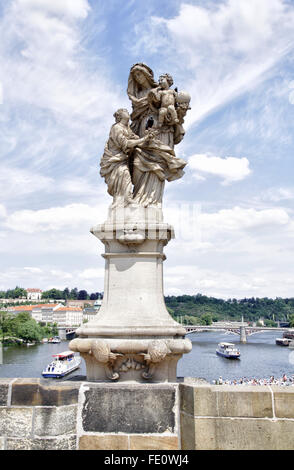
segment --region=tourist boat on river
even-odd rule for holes
[[[53,336],[55,337],[51,338],[48,339],[48,343],[58,344],[62,342],[61,341],[59,337],[60,336]]]
[[[42,372],[42,376],[46,378],[60,378],[66,375],[79,368],[81,363],[81,359],[79,356],[75,356],[74,352],[70,351],[66,351],[58,354],[53,355],[54,359]]]
[[[289,345],[292,340],[287,338],[276,338],[276,344],[280,346],[287,346],[285,347],[289,346]]]
[[[233,359],[239,359],[240,357],[240,351],[234,346],[236,345],[232,343],[228,343],[223,342],[219,343],[217,348],[216,350],[216,354],[226,358]]]

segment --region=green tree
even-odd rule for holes
[[[15,289],[10,289],[6,291],[6,298],[14,298],[12,299],[26,297],[27,295],[26,289],[16,286]]]
[[[66,287],[63,291],[62,298],[67,300],[68,299],[70,298],[70,292],[68,287]]]
[[[26,342],[35,341],[41,341],[42,337],[43,337],[41,328],[34,319],[31,319],[21,324],[20,325],[18,331],[18,336]]]
[[[62,299],[63,297],[63,291],[54,288],[47,291],[44,291],[42,294],[42,299],[55,299],[53,300]]]
[[[11,319],[10,315],[6,312],[4,311],[0,311],[0,329],[2,338],[2,342],[4,342],[4,339],[7,334],[8,336],[9,331],[9,327]]]
[[[208,314],[203,314],[200,319],[202,325],[211,325],[212,323],[212,318],[211,314],[207,313]]]
[[[88,298],[88,294],[86,290],[80,290],[78,293],[78,300],[87,300]]]
[[[71,288],[70,295],[70,299],[75,300],[78,298],[78,289],[76,288],[72,289]]]

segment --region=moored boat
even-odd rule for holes
[[[217,348],[216,350],[216,354],[226,358],[233,359],[239,359],[240,357],[240,353],[239,349],[237,349],[233,343],[229,343],[221,342],[223,343],[219,343]]]
[[[283,338],[290,339],[294,340],[294,329],[289,329],[289,330],[284,332],[283,334]]]
[[[285,338],[276,338],[276,344],[282,346],[289,346],[289,345],[291,341],[291,339]]]
[[[74,352],[70,351],[66,351],[61,353],[53,355],[55,359],[49,364],[47,366],[42,372],[42,376],[46,378],[60,378],[70,373],[79,367],[81,362],[81,358],[79,356],[75,356]]]

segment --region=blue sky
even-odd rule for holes
[[[293,171],[294,142],[293,137],[294,103],[294,2],[283,0],[166,1],[30,0],[0,0],[0,154],[1,158],[0,247],[0,290],[16,286],[47,288],[76,287],[90,291],[102,291],[104,274],[103,245],[89,233],[90,227],[105,220],[111,200],[99,175],[99,163],[115,110],[120,107],[131,108],[126,92],[129,70],[133,63],[144,61],[153,69],[156,79],[163,72],[170,72],[178,89],[190,91],[192,108],[186,118],[186,137],[176,148],[177,155],[188,161],[184,178],[166,185],[164,200],[164,220],[175,225],[176,237],[166,248],[167,260],[164,266],[165,294],[200,293],[226,298],[252,296],[294,296],[294,194]]]

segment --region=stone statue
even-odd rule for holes
[[[132,132],[129,123],[130,116],[126,109],[119,109],[114,113],[115,121],[111,128],[108,141],[105,146],[104,152],[100,164],[101,169],[100,172],[101,176],[104,177],[108,187],[108,192],[113,198],[113,207],[124,205],[132,203],[132,195],[133,191],[130,170],[130,157],[134,149],[140,147],[151,139],[153,135],[150,131],[144,137],[140,138]]]
[[[148,95],[148,99],[152,104],[152,101],[156,101],[160,103],[160,108],[158,112],[158,126],[159,128],[163,126],[164,122],[169,125],[176,124],[180,121],[177,116],[176,108],[177,92],[169,88],[173,83],[172,77],[168,74],[164,74],[159,77],[159,87],[154,91],[151,90]]]
[[[105,245],[105,279],[103,303],[99,311],[91,321],[80,326],[76,332],[79,337],[71,341],[69,347],[81,354],[86,363],[88,380],[98,381],[151,382],[176,382],[177,361],[193,347],[190,340],[185,338],[186,330],[171,317],[165,305],[163,293],[163,263],[165,259],[164,248],[174,236],[173,227],[164,221],[161,206],[165,181],[172,181],[182,177],[186,162],[175,155],[174,146],[182,140],[185,133],[183,128],[184,118],[189,107],[190,97],[188,93],[171,88],[174,79],[168,74],[161,75],[158,83],[154,79],[153,71],[145,64],[139,63],[132,66],[129,76],[127,92],[132,104],[131,117],[126,109],[118,109],[114,114],[115,122],[111,127],[109,135],[100,164],[100,174],[104,178],[113,201],[106,221],[92,227],[90,232]]]
[[[100,173],[108,186],[108,193],[113,196],[113,207],[135,204],[145,207],[152,206],[161,207],[165,180],[171,181],[181,178],[186,162],[182,159],[175,156],[174,145],[182,140],[184,133],[183,127],[184,117],[189,107],[190,96],[185,92],[178,92],[169,88],[173,83],[172,77],[168,74],[161,75],[158,83],[154,81],[153,71],[144,63],[138,63],[132,67],[129,75],[127,92],[132,104],[131,125],[129,126],[129,115],[127,111],[120,109],[114,114],[116,122],[111,128],[110,135],[103,154]]]

